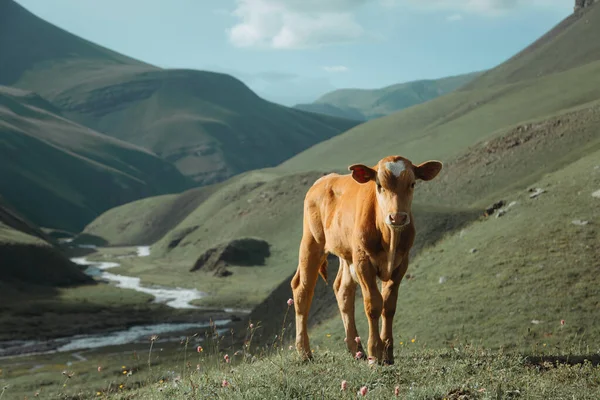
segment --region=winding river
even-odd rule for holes
[[[140,325],[132,326],[127,329],[105,333],[78,335],[54,339],[48,341],[18,340],[0,342],[0,358],[13,355],[36,354],[45,354],[57,352],[65,352],[142,342],[147,340],[150,335],[165,335],[158,341],[172,341],[181,339],[174,333],[192,329],[208,328],[209,323],[204,321],[197,323],[171,323]],[[119,288],[136,290],[154,296],[154,302],[161,303],[176,309],[199,309],[201,308],[190,303],[207,295],[195,289],[175,288],[169,288],[157,286],[142,286],[140,278],[111,273],[106,270],[120,266],[118,262],[94,261],[89,260],[85,257],[77,257],[70,260],[75,263],[86,267],[85,273],[95,278],[109,281]],[[146,257],[150,255],[150,246],[138,246],[136,250],[136,255],[121,256],[117,258],[134,257]],[[224,319],[213,321],[218,331],[223,332],[232,319]],[[249,312],[249,310],[223,309],[224,313]],[[92,245],[78,245],[83,248],[96,248]],[[76,358],[81,357],[78,353],[73,353]],[[168,333],[173,333],[169,338]]]

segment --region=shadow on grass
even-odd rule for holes
[[[548,369],[552,366],[556,366],[556,364],[562,364],[571,365],[582,364],[589,361],[594,366],[600,365],[600,354],[592,354],[590,355],[572,355],[560,356],[554,355],[532,356],[525,356],[525,365],[532,367],[535,367],[543,369]]]

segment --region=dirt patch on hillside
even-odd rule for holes
[[[230,241],[211,248],[206,251],[199,257],[190,271],[194,271],[201,270],[207,272],[211,272],[216,276],[224,277],[233,274],[226,267],[230,265],[239,266],[255,266],[264,265],[266,258],[270,256],[270,247],[269,243],[261,239],[249,238],[243,238]]]

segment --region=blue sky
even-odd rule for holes
[[[573,1],[567,0],[185,0],[16,0],[22,5],[40,17],[84,38],[125,54],[162,67],[204,69],[230,73],[240,79],[265,98],[289,105],[309,101],[335,88],[374,88],[417,79],[435,78],[490,68],[505,60],[532,42],[573,11]]]

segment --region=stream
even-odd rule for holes
[[[169,323],[142,325],[133,326],[123,330],[93,334],[76,335],[44,341],[26,340],[16,340],[0,342],[0,358],[17,355],[46,354],[58,352],[64,352],[143,342],[147,342],[150,335],[159,335],[159,341],[171,341],[180,340],[180,336],[175,333],[189,330],[210,327],[207,320],[196,323]],[[84,257],[70,258],[75,263],[87,267],[84,272],[90,276],[111,282],[117,287],[125,289],[130,289],[149,294],[155,297],[153,301],[177,309],[202,309],[189,303],[195,300],[207,295],[195,289],[178,288],[169,288],[158,286],[142,286],[140,278],[111,273],[106,270],[120,266],[118,262],[96,261],[91,261]],[[150,246],[137,246],[135,255],[121,256],[117,258],[140,257],[146,257],[150,255]],[[224,332],[231,319],[214,320],[215,326],[219,332]],[[224,313],[249,312],[249,310],[223,309]],[[78,247],[96,248],[92,245],[80,245]]]

